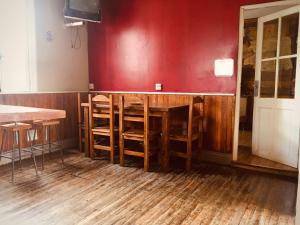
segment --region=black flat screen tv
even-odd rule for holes
[[[64,17],[69,18],[94,22],[101,22],[101,16],[102,18],[101,11],[100,0],[66,0],[66,2],[64,12]]]

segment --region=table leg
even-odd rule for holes
[[[166,172],[168,172],[169,168],[169,120],[170,114],[169,112],[165,112],[163,113],[162,122],[162,143],[163,161],[163,170]]]
[[[84,137],[84,146],[85,156],[88,157],[90,156],[89,145],[89,109],[88,107],[84,107],[84,134],[85,132]]]

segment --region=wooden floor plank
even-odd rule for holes
[[[47,157],[44,171],[36,178],[31,160],[25,160],[22,171],[17,172],[15,185],[10,184],[10,166],[0,166],[0,224],[15,225],[22,224],[61,224],[65,225],[78,224],[84,225],[91,224],[124,224],[133,225],[144,224],[149,225],[176,224],[218,224],[222,225],[249,224],[295,224],[295,201],[297,184],[296,180],[251,173],[228,167],[219,167],[211,165],[202,165],[189,174],[177,170],[166,173],[155,172],[145,173],[142,168],[129,164],[129,167],[121,167],[116,164],[110,164],[108,160],[101,160],[93,161],[84,157],[80,154],[72,152],[66,155],[66,165],[62,169],[58,156]],[[38,161],[40,166],[40,157]]]

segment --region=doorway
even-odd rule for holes
[[[273,142],[276,142],[276,135],[272,130],[276,130],[276,126],[272,127],[275,123],[274,121],[279,121],[283,118],[279,127],[284,128],[277,132],[277,137],[286,137],[281,135],[283,131],[288,135],[290,128],[286,125],[291,115],[289,110],[285,111],[286,113],[278,114],[278,108],[274,107],[273,110],[277,116],[270,116],[271,111],[264,110],[264,118],[260,115],[258,99],[267,101],[280,102],[278,105],[282,106],[284,101],[288,103],[295,93],[295,89],[292,88],[295,83],[294,74],[297,56],[290,54],[286,54],[281,58],[279,51],[289,53],[294,51],[293,43],[297,43],[295,40],[295,23],[292,21],[297,21],[297,29],[299,26],[299,17],[293,13],[282,15],[278,12],[286,11],[293,6],[298,5],[300,1],[283,1],[285,2],[269,3],[241,8],[241,23],[239,60],[239,68],[236,115],[238,115],[235,126],[234,154],[233,159],[236,162],[248,165],[292,171],[297,171],[298,163],[298,146],[297,149],[297,157],[293,156],[283,155],[280,151],[293,143],[299,141],[298,137],[293,139],[290,143],[282,141],[281,148],[277,148],[277,153],[269,147]],[[263,38],[268,38],[267,54],[274,53],[274,49],[278,50],[278,55],[262,58],[257,58],[257,52],[264,47]],[[278,29],[283,30],[285,43],[281,45],[279,39],[274,45],[274,38],[270,36],[275,33],[283,40]],[[282,67],[288,68],[282,73],[285,73],[284,82],[280,83],[280,79],[284,76],[280,76],[280,64],[286,64]],[[280,26],[275,29],[272,23],[277,15]],[[272,58],[274,73],[271,75],[269,66]],[[268,96],[263,96],[265,91],[274,92],[273,98],[271,101],[272,93]],[[263,17],[267,17],[266,23],[261,22]],[[287,22],[280,18],[287,15]],[[271,147],[276,150],[278,143]],[[284,158],[290,157],[290,160],[280,160]],[[257,36],[258,33],[263,33],[262,37]],[[273,15],[274,18],[269,17],[269,21],[267,15]],[[258,70],[261,77],[257,78]],[[275,139],[269,138],[273,135]],[[279,141],[285,138],[278,138]],[[274,62],[279,64],[274,66]],[[286,109],[285,105],[282,109]],[[296,162],[293,158],[297,158]],[[258,80],[263,83],[258,83]],[[267,131],[265,133],[260,131]],[[270,62],[267,62],[269,58]],[[282,96],[279,96],[281,92]]]

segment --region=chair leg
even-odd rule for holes
[[[96,140],[94,140],[94,136],[93,131],[90,131],[90,156],[93,161],[95,158],[94,141]]]
[[[120,154],[119,152],[120,156],[120,166],[122,166],[123,168],[124,164],[124,139],[122,135],[120,135],[119,146],[120,144],[119,148]]]
[[[112,132],[110,139],[110,160],[113,165],[115,161],[114,157],[115,159],[114,148],[114,132]]]
[[[191,159],[189,158],[187,159],[186,160],[186,171],[189,172],[191,171]]]
[[[114,163],[114,147],[111,147],[110,154],[110,160],[113,165]]]
[[[149,157],[145,155],[144,160],[144,171],[147,172],[149,171]]]
[[[192,162],[191,158],[192,160],[192,143],[188,142],[187,145],[187,152],[186,167],[186,171],[190,172],[191,170],[191,166]]]
[[[158,161],[161,168],[163,168],[163,160],[164,158],[162,150],[163,137],[161,136],[159,140],[159,147],[160,149],[158,153]]]
[[[149,171],[149,146],[150,145],[146,144],[144,146],[144,171],[147,172]]]

